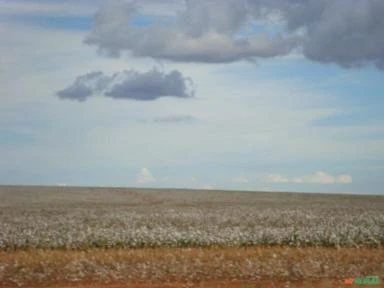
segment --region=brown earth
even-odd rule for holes
[[[87,288],[91,287],[102,288],[117,288],[130,287],[134,288],[161,287],[167,288],[182,287],[209,288],[228,287],[233,288],[276,287],[346,287],[343,279],[361,276],[378,276],[384,281],[384,248],[349,248],[343,247],[339,248],[309,247],[302,248],[286,247],[212,247],[210,248],[154,248],[132,249],[93,249],[82,251],[48,250],[34,250],[6,252],[0,252],[0,287],[28,287]],[[362,284],[355,287],[364,287]]]
[[[102,284],[92,283],[91,281],[72,285],[59,285],[51,286],[49,287],[62,288],[219,288],[223,287],[228,288],[279,288],[287,287],[308,288],[327,288],[356,287],[358,286],[347,286],[343,284],[343,281],[333,280],[307,281],[298,281],[276,280],[262,280],[264,281],[246,282],[226,282],[214,281],[190,284],[181,282],[179,283],[155,284],[142,283],[110,284]],[[366,285],[359,285],[358,287],[366,287]],[[27,286],[33,288],[42,286]]]

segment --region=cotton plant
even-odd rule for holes
[[[314,205],[309,202],[302,202],[300,206],[294,208],[288,207],[282,202],[270,207],[256,209],[247,203],[229,203],[225,207],[206,205],[191,205],[186,207],[177,203],[166,205],[154,205],[146,208],[142,206],[114,206],[110,209],[99,205],[85,204],[80,208],[75,206],[63,208],[45,206],[40,208],[18,207],[0,215],[0,249],[41,248],[56,248],[79,249],[94,247],[147,247],[169,246],[173,247],[222,245],[229,246],[254,245],[282,245],[301,246],[310,245],[329,246],[378,245],[384,243],[384,215],[380,209],[366,211],[347,209],[343,206],[333,203],[333,209],[329,210],[329,203],[318,203]]]

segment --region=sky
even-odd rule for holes
[[[384,96],[384,0],[139,0],[135,1],[47,0],[0,0],[0,155],[0,184],[184,188],[374,194],[384,194]]]

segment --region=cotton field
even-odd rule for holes
[[[305,246],[378,246],[384,243],[384,196],[327,195],[267,192],[245,192],[135,189],[110,188],[14,187],[1,187],[0,192],[0,250],[35,248],[86,249],[97,247],[107,248],[138,247],[157,247],[161,246],[174,247],[227,246],[272,245]]]

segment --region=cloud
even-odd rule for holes
[[[137,181],[138,184],[144,184],[156,182],[156,180],[153,176],[151,172],[148,168],[142,168],[138,176]]]
[[[93,29],[84,42],[90,45],[96,45],[100,51],[106,51],[109,55],[118,56],[121,51],[130,51],[134,56],[185,62],[201,62],[214,63],[229,62],[256,57],[270,57],[287,54],[296,44],[295,38],[278,36],[272,37],[265,33],[239,39],[236,35],[248,22],[246,1],[230,0],[225,1],[219,0],[195,0],[186,2],[185,11],[180,14],[176,22],[167,24],[155,23],[151,25],[138,28],[131,25],[132,20],[138,12],[138,6],[135,2],[117,1],[109,1],[103,5],[95,15]]]
[[[365,1],[355,0],[322,0],[312,1],[308,0],[290,1],[284,5],[282,0],[269,2],[277,4],[277,8],[281,7],[282,14],[287,24],[287,29],[292,31],[300,29],[304,32],[303,35],[302,47],[304,55],[309,59],[316,61],[328,63],[336,63],[346,68],[358,67],[365,64],[373,63],[379,68],[384,69],[384,42],[382,36],[384,32],[384,19],[382,16],[384,12],[384,2],[380,0],[369,0]]]
[[[341,175],[337,177],[336,181],[337,183],[346,184],[352,183],[352,177],[349,175]]]
[[[111,1],[105,2],[95,15],[93,28],[84,43],[97,46],[100,51],[105,51],[114,56],[118,56],[121,51],[128,51],[134,56],[185,62],[223,63],[255,58],[266,58],[289,54],[292,50],[299,51],[310,60],[327,63],[335,63],[346,68],[350,68],[372,63],[383,70],[384,66],[384,43],[382,36],[384,32],[384,1],[377,0],[244,0],[187,0],[183,11],[166,24],[155,22],[143,27],[133,27],[132,20],[141,12],[139,2]],[[145,6],[145,2],[140,1],[141,6]],[[256,26],[258,33],[252,31]]]
[[[57,92],[57,96],[60,98],[65,99],[77,100],[81,102],[85,101],[86,99],[94,94],[96,89],[94,88],[95,84],[99,83],[104,76],[102,72],[91,72],[84,75],[78,76],[72,85],[62,90]]]
[[[329,184],[332,184],[337,183],[334,177],[329,175],[322,171],[318,171],[311,175],[302,177],[303,182],[306,183]]]
[[[154,122],[163,123],[175,123],[190,122],[194,121],[196,119],[194,116],[188,115],[167,115],[169,116],[155,118],[154,121]]]
[[[278,174],[271,174],[267,175],[264,179],[265,182],[274,183],[280,183],[301,184],[305,184],[309,183],[316,184],[347,184],[352,183],[352,177],[349,175],[340,175],[336,177],[330,175],[322,171],[318,171],[313,174],[306,176],[291,178]]]
[[[104,73],[99,71],[89,73],[77,77],[72,85],[55,93],[59,98],[64,99],[76,100],[80,102],[83,102],[93,95],[102,93],[104,96],[116,99],[128,99],[142,101],[152,101],[162,97],[169,96],[179,98],[189,98],[194,96],[194,82],[189,78],[183,76],[177,69],[167,73],[154,69],[147,72],[141,72],[133,70],[128,70],[116,73],[111,76],[104,75]]]
[[[284,176],[283,176],[279,174],[270,174],[266,176],[264,180],[266,181],[264,182],[275,183],[289,183],[289,179]]]
[[[249,179],[247,177],[243,176],[239,176],[234,178],[233,177],[232,182],[237,183],[243,183],[241,184],[249,183]]]

